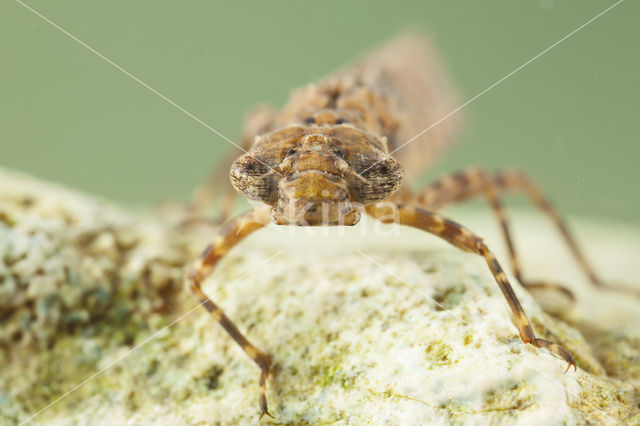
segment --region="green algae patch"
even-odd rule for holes
[[[432,368],[440,367],[450,365],[453,363],[452,356],[452,348],[447,344],[440,341],[434,342],[428,344],[425,349],[426,359],[431,365],[432,363]]]
[[[433,298],[437,305],[436,310],[448,310],[453,309],[459,304],[463,301],[466,288],[462,285],[457,285],[447,288],[442,292],[436,293]]]

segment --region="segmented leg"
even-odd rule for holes
[[[569,247],[572,253],[585,273],[593,284],[601,287],[605,286],[591,267],[562,219],[540,190],[522,171],[507,171],[495,174],[491,174],[481,168],[473,167],[440,178],[422,190],[415,198],[415,202],[429,210],[438,211],[446,206],[464,201],[477,196],[485,196],[496,214],[500,223],[511,260],[515,276],[522,285],[529,288],[554,288],[561,291],[573,299],[573,294],[567,289],[561,286],[547,282],[532,282],[524,278],[508,224],[507,217],[501,201],[501,193],[508,191],[515,191],[522,192],[551,219]]]
[[[480,255],[484,258],[509,305],[514,315],[516,324],[522,341],[539,348],[545,348],[563,359],[568,363],[567,370],[572,366],[576,368],[574,358],[571,353],[558,344],[536,337],[530,322],[525,313],[510,284],[506,275],[495,257],[481,239],[461,225],[432,212],[416,207],[401,204],[397,204],[397,216],[392,213],[391,206],[387,203],[379,203],[367,207],[367,212],[372,216],[386,223],[392,223],[397,219],[400,224],[420,229],[440,237],[456,247],[465,251]]]
[[[224,159],[214,170],[204,183],[199,186],[195,191],[189,206],[189,218],[184,222],[188,224],[204,220],[204,214],[219,194],[223,193],[221,206],[215,222],[224,223],[230,218],[237,193],[230,183],[229,178],[229,171],[233,161],[243,153],[241,149],[235,148],[226,155]],[[275,124],[276,114],[272,108],[265,106],[254,109],[248,116],[245,123],[243,135],[240,144],[243,150],[250,150],[256,137],[272,129]]]
[[[197,187],[192,198],[191,202],[188,206],[188,217],[182,222],[185,224],[191,224],[204,221],[207,222],[211,220],[204,216],[209,207],[213,204],[214,200],[222,194],[220,208],[214,222],[217,223],[223,223],[227,221],[231,215],[236,197],[237,193],[229,182],[229,170],[234,159],[239,155],[240,151],[234,149],[214,170],[204,183]]]
[[[261,371],[259,382],[259,403],[261,412],[260,418],[265,415],[272,417],[268,410],[266,398],[266,380],[269,376],[270,356],[261,351],[249,342],[219,307],[204,294],[201,287],[202,281],[210,274],[217,263],[229,250],[248,235],[267,224],[269,219],[270,207],[261,207],[242,214],[233,219],[224,226],[214,241],[203,252],[199,258],[193,264],[191,269],[187,275],[187,280],[191,289],[195,294],[201,303],[259,367]]]

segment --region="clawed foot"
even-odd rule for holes
[[[261,413],[259,417],[259,420],[262,420],[263,416],[265,416],[265,415],[273,419],[274,419],[274,416],[267,411],[265,411]]]
[[[261,420],[265,415],[273,419],[274,417],[269,413],[268,408],[266,396],[266,382],[268,377],[270,373],[271,359],[269,355],[260,351],[256,351],[252,357],[261,368],[261,373],[259,381],[259,399],[260,413],[259,420]]]
[[[577,367],[575,363],[568,363],[567,367],[563,373],[564,374],[565,374],[569,371],[572,366],[574,367],[574,371],[577,371]]]
[[[561,346],[545,339],[536,338],[529,343],[536,347],[541,348],[545,348],[551,352],[557,355],[568,363],[567,368],[564,373],[568,372],[573,365],[575,371],[577,371],[577,368],[574,357],[570,352]]]

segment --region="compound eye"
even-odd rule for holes
[[[313,117],[308,117],[303,120],[303,122],[306,124],[315,124],[316,122],[315,118]]]
[[[258,200],[269,204],[274,201],[277,196],[277,191],[278,173],[272,173],[269,167],[261,160],[255,157],[251,154],[247,153],[238,158],[233,164],[230,171],[230,178],[233,185],[236,189],[246,197],[252,200]]]
[[[364,170],[358,174],[362,179],[354,179],[351,183],[351,190],[355,200],[367,204],[386,199],[398,190],[402,181],[403,175],[403,171],[401,167],[392,157],[386,156],[382,156],[369,167],[363,166]]]
[[[295,155],[298,151],[298,149],[294,146],[295,147],[291,147],[287,152],[286,151],[285,158],[288,157]]]

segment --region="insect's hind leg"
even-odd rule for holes
[[[524,172],[517,170],[508,170],[496,174],[494,180],[497,186],[503,191],[516,191],[524,193],[530,200],[535,205],[550,218],[570,249],[574,257],[578,262],[589,279],[595,286],[602,287],[607,287],[595,272],[579,247],[575,239],[566,224],[557,211],[551,204],[542,191]]]
[[[259,392],[260,418],[265,415],[273,417],[268,411],[266,396],[266,380],[269,376],[271,360],[269,355],[256,348],[238,329],[220,308],[203,293],[201,286],[202,281],[210,274],[217,263],[230,249],[247,236],[256,230],[261,228],[269,222],[270,207],[261,207],[245,213],[233,219],[224,226],[213,243],[208,246],[194,263],[187,275],[187,281],[190,287],[200,302],[211,314],[215,319],[258,366],[261,370],[259,381]]]
[[[396,221],[400,224],[420,229],[435,235],[447,241],[459,249],[479,255],[484,258],[509,305],[514,315],[515,321],[522,341],[539,348],[545,348],[559,356],[568,363],[567,370],[572,366],[576,368],[573,355],[561,346],[553,342],[536,337],[530,322],[514,292],[508,279],[494,255],[483,242],[483,240],[461,225],[432,212],[420,208],[402,204],[397,204],[397,215],[393,214],[393,208],[386,202],[367,206],[367,212],[372,216],[386,223],[392,223]]]
[[[505,211],[501,201],[501,194],[507,191],[522,192],[540,209],[550,218],[569,247],[572,253],[585,273],[593,284],[601,287],[605,286],[596,274],[577,244],[561,217],[551,205],[540,189],[521,171],[507,171],[495,174],[491,174],[479,167],[471,167],[449,175],[445,175],[426,187],[413,198],[414,202],[428,209],[437,211],[449,205],[457,203],[479,196],[486,197],[499,220],[511,260],[515,276],[522,285],[528,288],[554,288],[575,299],[569,290],[562,286],[544,281],[530,281],[524,278],[513,240]]]

